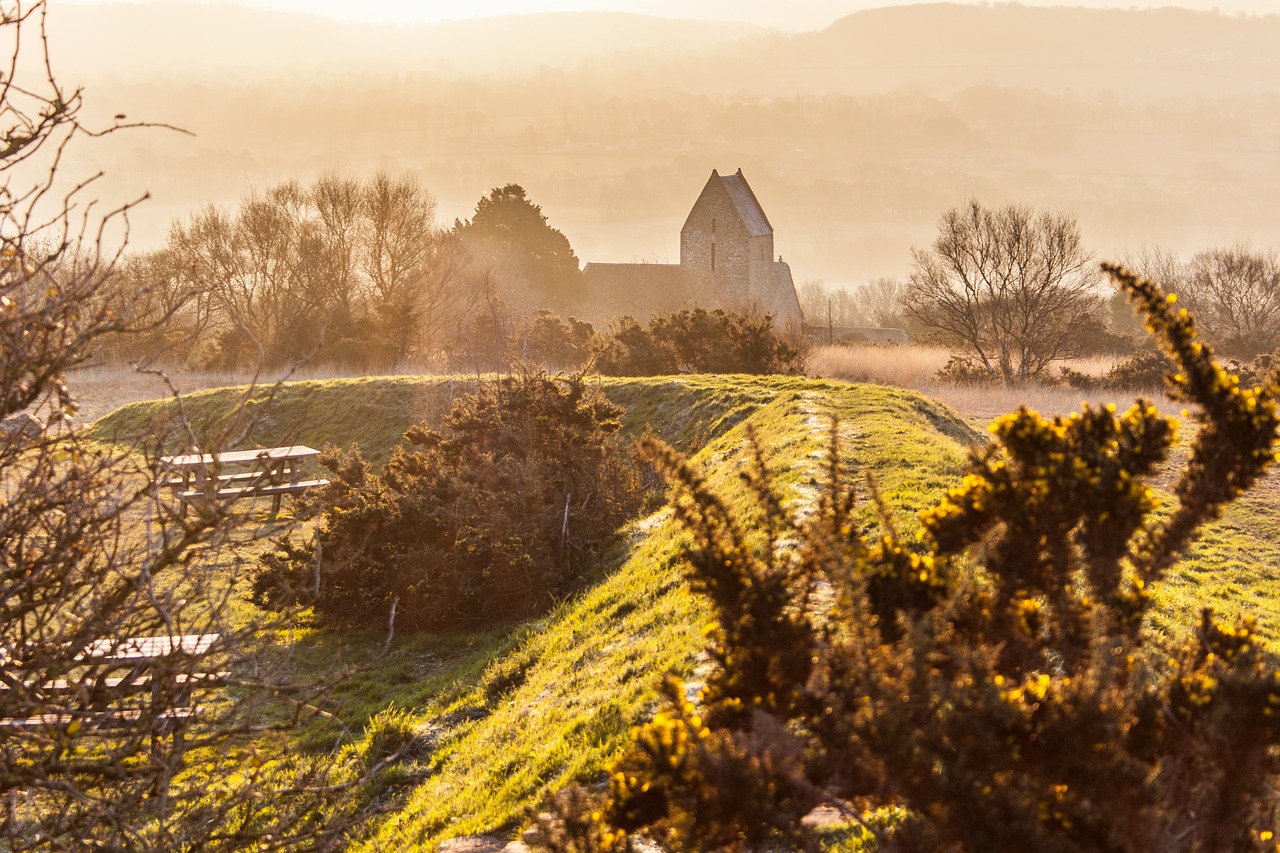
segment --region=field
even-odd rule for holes
[[[1000,415],[1025,405],[1046,415],[1068,414],[1078,409],[1082,401],[1101,402],[1128,400],[1142,397],[1152,400],[1163,411],[1174,414],[1178,409],[1164,396],[1162,388],[1134,388],[1108,392],[1085,393],[1061,383],[1043,383],[1013,390],[1002,386],[966,387],[940,381],[936,374],[949,360],[949,352],[941,347],[913,345],[905,348],[878,346],[823,346],[816,348],[810,363],[809,375],[844,381],[883,384],[913,389],[948,406],[974,425],[981,426]],[[1067,361],[1063,366],[1091,377],[1103,376],[1115,363],[1116,358],[1094,357]]]
[[[706,605],[688,590],[679,567],[680,532],[665,510],[633,523],[592,583],[539,620],[477,634],[396,636],[388,647],[383,631],[331,633],[300,623],[288,639],[297,652],[300,679],[348,666],[353,672],[324,700],[325,714],[292,734],[297,750],[374,757],[391,730],[410,740],[401,757],[366,780],[355,799],[359,818],[347,841],[356,849],[433,849],[450,837],[486,835],[497,845],[511,837],[547,793],[572,780],[595,781],[625,741],[631,728],[656,708],[658,678],[667,671],[697,683]],[[872,478],[901,531],[910,537],[917,513],[930,506],[956,480],[969,449],[981,445],[988,417],[1020,402],[1003,392],[951,396],[951,406],[886,382],[913,383],[901,374],[870,385],[818,379],[708,376],[600,380],[606,395],[626,408],[625,429],[633,436],[649,429],[691,456],[723,494],[732,494],[750,431],[759,436],[799,509],[812,496],[832,414],[839,417],[844,454],[858,475]],[[382,461],[405,428],[419,420],[436,421],[469,379],[406,377],[314,378],[252,393],[250,443],[357,444],[371,460]],[[1275,520],[1280,484],[1274,475],[1209,528],[1161,591],[1157,630],[1182,632],[1202,606],[1259,615],[1268,642],[1280,640],[1276,574],[1280,559],[1280,524]],[[121,407],[86,428],[93,439],[108,442],[161,432],[172,413],[164,403],[144,402]],[[196,429],[215,429],[246,392],[235,388],[191,393],[184,402]],[[246,567],[270,542],[271,524],[238,534],[235,564],[221,569],[239,590],[247,585]],[[1079,406],[1055,389],[1038,406],[1057,413]],[[884,365],[931,375],[926,359],[889,359]],[[128,378],[97,378],[120,385],[114,393],[146,391]],[[868,530],[879,522],[870,507],[863,508]],[[251,618],[252,604],[240,602],[240,617]],[[201,378],[182,377],[189,389]]]

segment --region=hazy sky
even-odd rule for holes
[[[780,3],[775,0],[244,0],[238,4],[285,11],[306,12],[342,19],[394,22],[429,21],[551,11],[623,11],[667,17],[744,21],[786,29],[818,28],[859,9],[908,4],[921,0],[792,0]],[[1280,13],[1280,0],[1022,0],[1027,5],[1050,5],[1133,8],[1153,8],[1174,5],[1233,13],[1243,12],[1257,14]],[[60,5],[111,2],[170,2],[166,0],[49,0]],[[204,0],[204,2],[225,3],[229,0]]]

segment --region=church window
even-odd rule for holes
[[[711,270],[714,271],[716,264],[716,247],[713,242],[711,245]]]

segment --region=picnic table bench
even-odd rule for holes
[[[221,638],[215,633],[97,640],[69,661],[77,676],[36,682],[21,675],[21,663],[6,652],[0,655],[0,691],[21,691],[24,703],[47,710],[29,716],[0,719],[0,739],[7,732],[65,731],[75,722],[85,734],[102,734],[136,725],[140,719],[149,718],[153,753],[163,737],[172,737],[175,751],[181,750],[182,723],[200,713],[200,708],[191,701],[195,688],[219,686],[229,674],[190,666],[191,659],[204,658]]]
[[[273,497],[272,514],[278,514],[282,495],[297,494],[330,483],[327,479],[302,479],[301,463],[319,455],[320,451],[303,445],[226,452],[214,454],[187,454],[160,457],[161,469],[165,477],[164,484],[172,488],[177,499],[185,506],[191,501],[209,497],[227,500],[258,497]]]

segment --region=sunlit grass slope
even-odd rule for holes
[[[164,435],[166,451],[177,452],[192,440],[206,449],[234,440],[235,448],[289,444],[357,446],[370,462],[383,462],[409,426],[422,422],[438,424],[457,397],[475,386],[474,378],[396,376],[297,381],[277,386],[217,388],[185,395],[180,405],[173,401],[145,401],[128,404],[95,422],[86,431],[90,438],[106,442]],[[758,407],[773,400],[798,381],[697,377],[600,380],[607,396],[626,408],[624,427],[634,435],[649,429],[682,450],[696,449],[741,422]]]
[[[652,711],[658,677],[669,670],[694,678],[702,628],[709,617],[704,605],[689,594],[676,563],[680,534],[665,512],[638,524],[619,570],[536,626],[516,651],[495,663],[473,690],[442,706],[423,708],[421,719],[477,717],[440,745],[429,759],[429,776],[365,843],[367,850],[429,848],[448,836],[509,830],[543,794],[573,780],[593,780],[625,742],[629,728]],[[832,412],[841,415],[865,470],[876,475],[889,501],[905,507],[952,479],[970,435],[950,416],[911,393],[794,379],[696,378],[608,382],[609,396],[629,407],[628,426],[634,431],[649,427],[691,451],[721,492],[731,492],[744,456],[748,429],[755,429],[799,501],[812,494]],[[493,702],[494,683],[501,685],[501,701]]]
[[[624,744],[629,728],[652,711],[659,677],[668,670],[693,679],[708,612],[687,589],[676,562],[681,534],[665,512],[635,524],[597,582],[544,618],[504,634],[477,635],[469,645],[454,638],[405,638],[371,671],[357,677],[332,697],[333,711],[346,727],[359,733],[376,713],[394,704],[406,725],[420,730],[423,744],[395,769],[385,789],[371,796],[388,815],[367,827],[367,849],[429,848],[448,836],[511,830],[544,794],[572,780],[592,780]],[[603,381],[604,392],[627,410],[623,428],[633,436],[649,431],[693,455],[721,491],[733,492],[749,429],[756,432],[798,502],[814,497],[832,413],[840,417],[847,453],[858,469],[874,476],[885,499],[905,526],[953,479],[973,434],[953,415],[909,391],[801,379],[710,376]],[[260,394],[245,444],[358,444],[369,459],[384,460],[404,429],[417,420],[437,421],[466,381],[399,378],[302,382]],[[173,402],[130,404],[93,425],[91,435],[100,440],[157,433],[177,416]],[[246,392],[241,388],[193,394],[184,401],[186,418],[199,436],[213,435]],[[317,647],[315,665],[379,654],[381,637],[312,631],[303,636]],[[333,739],[313,730],[298,736],[312,748]]]
[[[667,670],[697,681],[703,627],[711,615],[684,583],[677,560],[681,534],[667,512],[662,512],[634,524],[591,586],[540,619],[514,628],[463,637],[397,637],[391,652],[381,658],[382,635],[305,631],[316,669],[333,665],[335,647],[348,659],[379,659],[330,698],[334,715],[353,735],[357,751],[368,749],[372,717],[393,705],[400,725],[416,732],[417,743],[364,794],[374,814],[351,841],[361,850],[432,849],[445,839],[468,834],[512,832],[545,794],[572,780],[594,781],[625,742],[629,728],[653,711],[659,676]],[[903,536],[913,536],[918,511],[933,505],[956,479],[968,447],[984,440],[951,411],[909,390],[783,377],[693,377],[601,380],[606,395],[627,409],[623,428],[634,436],[650,430],[692,456],[722,494],[734,495],[749,432],[754,430],[798,505],[815,497],[832,414],[839,417],[844,456],[858,476],[870,477]],[[469,383],[440,377],[293,382],[262,403],[247,443],[357,444],[372,461],[384,460],[404,429],[418,420],[437,421]],[[1280,607],[1274,567],[1280,565],[1274,484],[1239,501],[1176,570],[1161,592],[1161,624],[1179,629],[1206,603],[1228,612],[1256,612],[1269,638],[1280,636]],[[125,407],[92,426],[94,438],[146,434],[172,418],[173,404],[141,403]],[[224,389],[187,398],[188,421],[211,431],[244,391]],[[297,736],[304,749],[333,744],[332,735],[312,730]],[[863,517],[868,528],[878,523],[874,509],[866,505]]]

